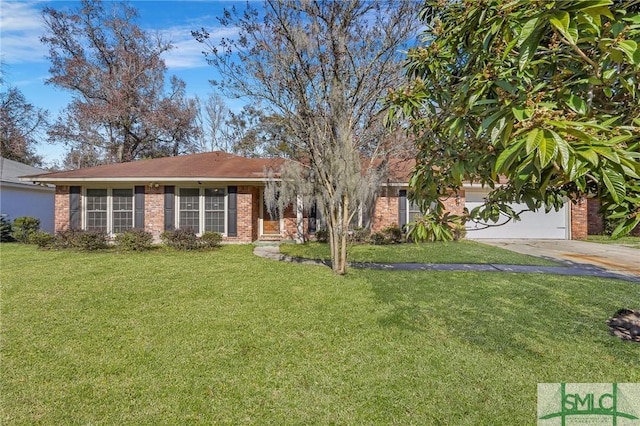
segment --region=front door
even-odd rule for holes
[[[271,215],[263,199],[263,204],[262,208],[263,214],[263,224],[262,229],[264,235],[280,235],[280,220],[276,213],[275,217]]]

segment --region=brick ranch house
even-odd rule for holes
[[[189,227],[200,233],[207,231],[221,232],[226,243],[248,243],[261,240],[297,240],[309,238],[317,228],[315,209],[303,208],[289,208],[282,217],[271,217],[264,204],[264,190],[267,180],[267,169],[277,170],[284,160],[276,159],[246,158],[222,152],[211,152],[199,154],[144,160],[21,177],[22,180],[55,185],[55,232],[70,229],[98,230],[114,234],[133,228],[143,228],[157,239],[163,231]],[[468,226],[467,238],[526,238],[579,239],[586,238],[588,228],[587,199],[574,204],[568,202],[560,212],[526,212],[521,221],[487,229],[478,229],[472,224]],[[374,206],[368,214],[359,215],[358,224],[368,226],[374,233],[390,225],[404,226],[417,211],[407,199],[407,183],[413,162],[395,162],[388,179],[382,185]],[[466,185],[458,195],[447,198],[445,204],[452,213],[460,214],[465,207],[470,209],[481,203],[488,190],[475,185]]]

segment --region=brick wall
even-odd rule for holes
[[[588,201],[588,235],[599,235],[604,234],[605,230],[605,221],[603,215],[599,211],[601,205],[598,199],[594,198],[590,198]],[[630,235],[636,236],[640,236],[640,225],[631,231]]]
[[[453,194],[447,197],[442,197],[441,200],[445,206],[446,210],[455,215],[462,215],[464,211],[465,203],[465,195],[466,195],[464,190],[460,190],[457,194]]]
[[[598,200],[594,198],[591,198],[587,200],[588,235],[602,235],[605,229],[603,216],[599,212],[600,204]]]
[[[393,225],[398,225],[399,219],[399,196],[397,188],[387,188],[376,200],[372,221],[371,232],[378,232],[387,227]],[[460,215],[463,213],[465,201],[465,193],[462,189],[458,194],[459,196],[453,195],[441,198],[441,200],[444,204],[446,209],[453,214]]]
[[[297,221],[296,214],[294,210],[293,206],[288,206],[283,215],[283,237],[288,240],[294,240],[297,234]]]
[[[224,237],[226,242],[248,243],[257,240],[259,236],[260,192],[262,188],[253,186],[238,186],[238,237]],[[602,233],[604,226],[602,218],[598,211],[599,205],[597,200],[584,198],[575,204],[570,203],[571,215],[571,234],[573,239],[584,239],[589,234]],[[385,188],[375,202],[375,208],[371,220],[371,232],[378,232],[388,226],[398,223],[399,208],[398,203],[398,188]],[[153,188],[145,186],[145,229],[153,235],[155,240],[159,240],[160,235],[164,230],[164,187]],[[56,186],[55,195],[55,232],[69,229],[69,186]],[[285,239],[295,239],[297,232],[295,210],[291,207],[285,212],[283,235]],[[446,208],[454,214],[462,214],[465,200],[465,194],[462,190],[459,197],[453,196],[442,199]],[[308,227],[308,219],[305,214],[304,225],[306,235]],[[640,226],[634,230],[633,235],[640,235]]]
[[[54,229],[55,233],[69,229],[69,204],[70,200],[69,193],[69,186],[56,186],[55,190],[54,203],[55,214],[54,215]]]
[[[164,185],[156,188],[145,186],[145,230],[153,235],[155,241],[160,241],[160,236],[164,230]]]
[[[582,197],[575,203],[570,202],[570,210],[571,208],[570,217],[571,239],[576,240],[586,239],[588,234],[588,203],[586,197]]]
[[[399,197],[397,188],[385,188],[376,200],[373,215],[371,219],[371,233],[379,232],[383,229],[393,224],[398,225],[399,207]]]

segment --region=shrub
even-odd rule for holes
[[[67,230],[62,230],[55,234],[54,246],[57,248],[74,248],[76,245],[76,235],[79,231],[69,229]]]
[[[14,242],[15,240],[12,235],[12,228],[11,224],[8,219],[4,215],[0,215],[0,242]]]
[[[369,240],[371,244],[376,245],[396,244],[400,243],[404,241],[404,235],[401,229],[396,225],[391,225],[378,232],[374,233],[370,236]]]
[[[359,227],[355,227],[350,233],[350,242],[355,243],[363,243],[367,241],[369,239],[370,235],[370,230],[366,228]]]
[[[327,243],[329,240],[329,232],[326,230],[317,230],[315,234],[316,238],[316,241],[322,243]]]
[[[73,248],[88,251],[93,251],[108,248],[107,237],[106,233],[97,231],[66,230],[58,232],[55,236],[54,247],[59,248]]]
[[[195,232],[191,229],[177,229],[173,231],[166,231],[161,234],[161,239],[164,244],[177,250],[195,250],[199,248],[200,244],[199,240]]]
[[[200,238],[200,244],[202,248],[207,249],[219,247],[221,243],[223,238],[221,234],[216,232],[205,232]]]
[[[40,220],[34,217],[23,216],[16,218],[13,222],[12,229],[13,237],[15,240],[24,244],[28,244],[35,233],[39,231],[40,225]]]
[[[42,249],[50,249],[55,247],[56,237],[53,235],[42,231],[38,231],[32,235],[30,239],[30,243],[35,244]]]
[[[108,246],[106,233],[98,231],[77,231],[75,237],[75,248],[82,250],[89,251],[93,251],[107,248]]]
[[[403,232],[398,226],[394,224],[387,227],[382,230],[382,232],[387,240],[387,244],[395,244],[403,242],[404,236]]]
[[[448,214],[441,218],[434,214],[430,214],[416,220],[414,223],[409,224],[409,230],[407,234],[407,238],[413,241],[419,242],[426,241],[452,241],[454,238],[454,234],[452,226],[455,222],[449,220]]]
[[[377,232],[372,234],[371,233],[370,240],[371,244],[376,245],[385,245],[387,240],[385,236],[382,232]]]
[[[132,229],[116,235],[115,240],[116,244],[122,249],[128,251],[140,251],[149,250],[153,244],[153,237],[151,233],[140,229]]]

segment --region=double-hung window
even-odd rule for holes
[[[222,188],[181,188],[179,192],[178,201],[178,228],[183,229],[190,229],[198,233],[202,233],[211,231],[218,232],[222,234],[226,233],[226,191]]]
[[[89,231],[96,231],[110,233],[121,233],[133,228],[134,212],[134,205],[133,190],[130,188],[126,189],[87,189],[85,196],[85,229]]]
[[[129,189],[112,189],[112,233],[121,233],[131,229],[133,227],[134,215],[133,190]]]
[[[199,188],[183,188],[180,190],[179,203],[179,222],[178,227],[181,229],[190,229],[196,232],[200,232],[199,220],[200,216],[200,192]]]
[[[212,231],[220,233],[225,233],[225,193],[224,189],[218,188],[208,188],[204,190],[204,206],[205,232]]]
[[[424,215],[420,210],[417,203],[411,200],[408,200],[408,208],[407,210],[408,222],[412,222],[416,220],[424,217]],[[428,213],[437,207],[437,202],[432,202],[429,207],[426,213]]]
[[[87,189],[86,194],[86,225],[85,229],[89,231],[95,231],[108,232],[108,225],[107,221],[108,217],[108,193],[107,189]]]

